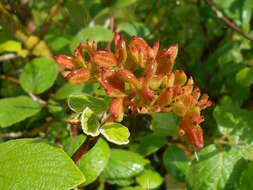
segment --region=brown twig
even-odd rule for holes
[[[115,33],[114,32],[114,18],[115,17],[111,16],[110,21],[110,28],[111,32]],[[107,49],[110,49],[111,47],[111,45],[112,41],[109,41],[107,45]]]
[[[53,17],[57,14],[61,6],[64,2],[64,0],[58,0],[56,4],[50,9],[49,14],[47,18],[42,25],[39,31],[39,35],[40,39],[43,39],[49,28],[52,22]]]
[[[87,136],[86,140],[84,142],[77,150],[74,154],[73,153],[72,160],[75,162],[73,163],[77,163],[82,157],[83,156],[89,151],[87,150],[90,150],[96,142],[98,138],[99,137],[93,137]]]
[[[19,80],[11,76],[3,74],[2,75],[1,73],[0,78],[8,80],[14,83],[19,85],[20,84]]]
[[[251,41],[253,41],[253,36],[249,34],[244,32],[232,21],[227,18],[216,6],[212,1],[213,0],[206,0],[207,3],[210,7],[212,11],[216,14],[219,19],[223,21],[226,25],[234,31],[238,32],[240,34],[245,38]]]

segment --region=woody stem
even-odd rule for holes
[[[87,136],[86,140],[83,143],[76,151],[73,155],[72,157],[71,157],[74,162],[75,163],[76,163],[91,149],[97,141],[98,137],[93,137]]]

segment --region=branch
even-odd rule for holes
[[[207,3],[210,7],[212,11],[216,14],[218,18],[224,22],[228,27],[242,35],[243,37],[251,41],[253,41],[253,36],[249,34],[242,31],[234,22],[229,20],[216,6],[212,1],[213,0],[206,0]]]
[[[20,84],[19,80],[11,76],[5,75],[6,74],[2,74],[1,73],[0,78],[5,79],[19,85]]]
[[[93,137],[87,136],[85,141],[84,142],[77,150],[74,154],[73,153],[72,160],[75,162],[73,163],[77,163],[83,156],[84,155],[89,151],[87,150],[90,150],[96,142],[98,138],[99,137]]]
[[[47,18],[42,25],[39,31],[39,35],[40,39],[43,39],[49,28],[52,22],[53,17],[56,15],[59,10],[61,6],[64,2],[64,0],[58,0],[56,4],[50,9],[49,14]]]
[[[28,93],[29,96],[35,101],[44,106],[47,106],[47,102],[43,100],[39,97],[31,93]]]

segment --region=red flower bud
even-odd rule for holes
[[[110,68],[117,65],[117,62],[115,57],[114,54],[108,51],[94,51],[93,53],[93,57],[95,64],[96,64],[101,67],[108,68]]]
[[[157,99],[155,103],[155,105],[157,105],[161,107],[169,105],[171,103],[173,95],[173,89],[170,87],[169,87],[163,91]]]
[[[116,71],[116,74],[118,78],[133,85],[136,89],[141,89],[141,84],[132,72],[125,69],[121,69],[121,70]]]
[[[127,54],[126,45],[124,40],[121,36],[119,39],[119,41],[118,39],[115,43],[115,56],[117,60],[120,67],[125,63],[127,58]]]
[[[75,67],[75,62],[72,57],[71,57],[64,55],[57,55],[59,56],[55,56],[55,61],[61,66],[59,67],[71,69]]]
[[[123,118],[124,113],[123,98],[116,98],[114,99],[113,99],[109,109],[109,111],[111,115],[110,121],[114,121],[121,122]]]
[[[90,72],[89,70],[84,68],[79,68],[81,69],[75,70],[71,72],[66,76],[70,81],[71,82],[75,84],[79,84],[84,82],[88,80],[89,80],[90,76]]]
[[[156,59],[158,64],[157,73],[158,74],[167,74],[171,72],[174,65],[174,61],[177,55],[178,49],[178,45],[173,45],[175,46],[171,46],[168,50],[163,50],[159,52],[158,53]]]

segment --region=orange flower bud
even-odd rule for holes
[[[187,79],[187,77],[183,70],[176,70],[175,73],[175,78],[174,85],[179,86],[183,86],[185,83]]]
[[[108,51],[94,51],[93,53],[93,57],[95,64],[96,64],[101,67],[108,68],[110,68],[117,65],[117,62],[115,57],[114,54]]]
[[[70,81],[71,82],[75,84],[79,84],[84,82],[88,80],[89,80],[90,76],[90,72],[89,70],[84,68],[80,68],[80,69],[75,70],[71,72],[66,76]]]
[[[58,63],[60,67],[65,68],[71,69],[75,67],[75,62],[73,58],[65,55],[59,55],[54,57],[56,62]]]
[[[116,71],[116,74],[118,78],[133,85],[136,89],[141,89],[141,84],[132,72],[125,69],[121,69],[121,70]]]
[[[125,63],[127,58],[127,54],[126,45],[124,40],[121,36],[118,41],[115,42],[115,56],[117,60],[120,67]]]
[[[173,95],[173,89],[170,87],[169,87],[163,91],[157,99],[155,103],[155,105],[157,105],[161,107],[169,105],[171,103]]]
[[[121,122],[123,118],[124,113],[123,98],[116,98],[114,99],[113,99],[109,109],[109,111],[111,115],[110,121],[114,121]]]
[[[174,61],[177,55],[178,50],[178,46],[177,44],[172,46],[167,50],[163,50],[158,52],[156,59],[158,64],[157,73],[160,74],[167,74],[171,72],[174,65]]]

